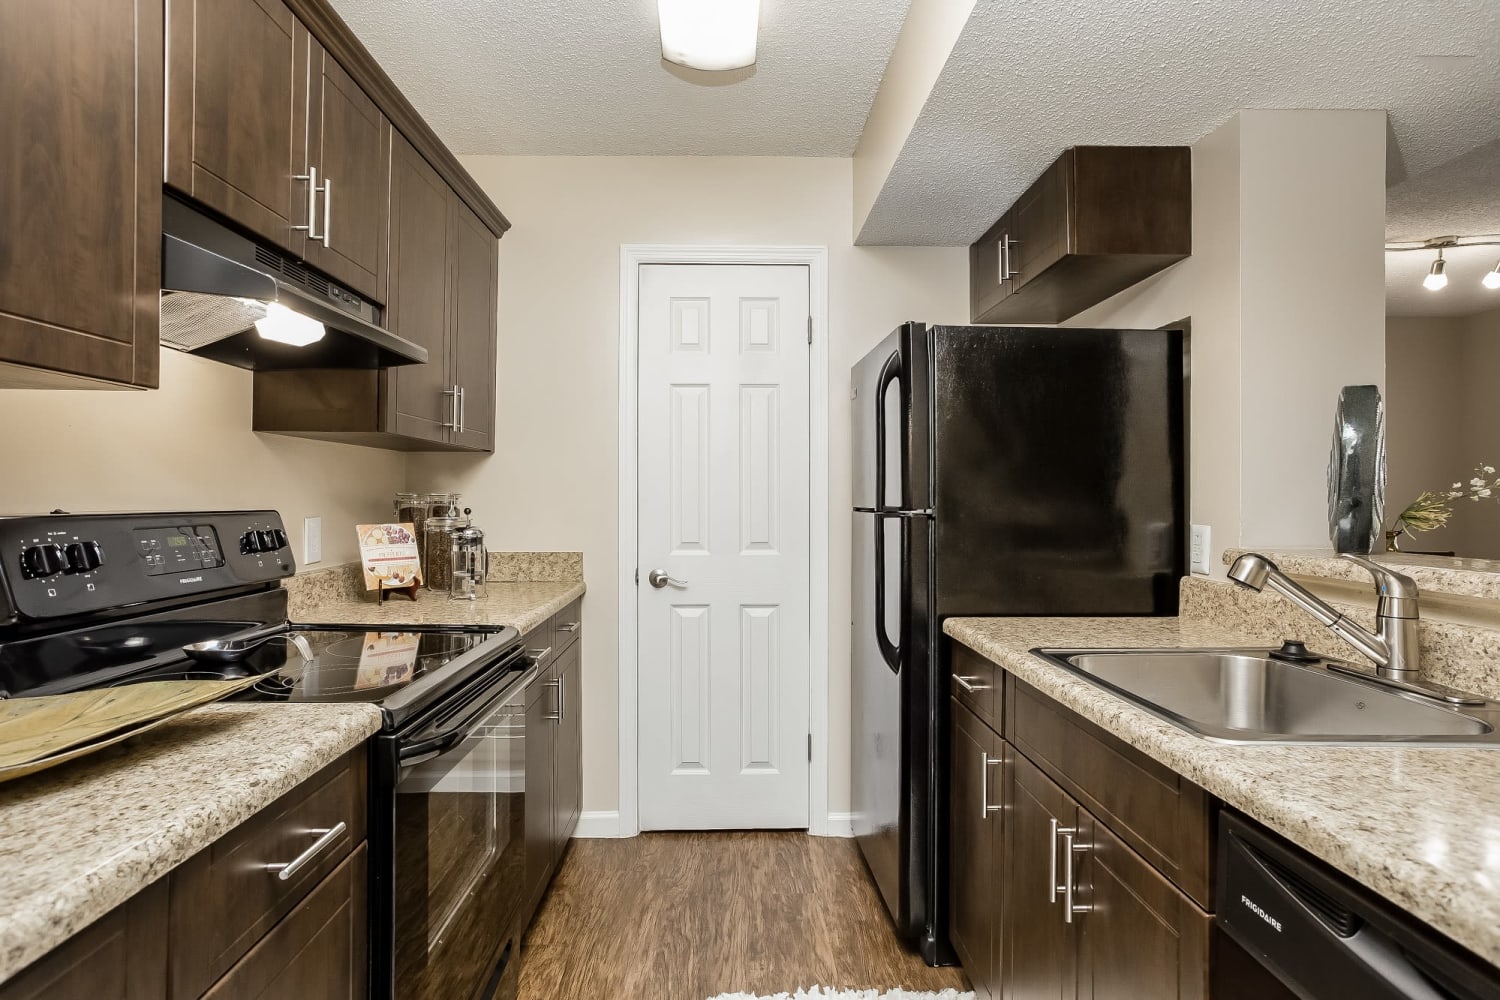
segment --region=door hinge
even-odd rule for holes
[[[639,568],[637,567],[634,573],[634,582],[637,587],[639,584]]]
[[[813,341],[813,319],[809,314],[807,321],[807,342],[810,346]]]
[[[811,734],[808,734],[807,749],[808,747],[808,761],[811,762],[813,758],[813,739]]]

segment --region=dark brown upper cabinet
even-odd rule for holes
[[[162,142],[163,0],[90,4],[86,8],[44,0],[8,0],[0,6],[0,280],[0,387],[58,388],[155,387],[158,381]]]
[[[1067,149],[970,249],[971,320],[976,323],[1056,323],[1067,319],[1191,254],[1191,156],[1189,147],[1119,147],[1083,146]]]
[[[379,303],[387,301],[390,187],[391,125],[376,105],[321,45],[314,41],[310,44],[307,176],[317,181],[308,187],[315,228],[307,233],[305,260]]]
[[[299,257],[303,254],[309,221],[310,183],[307,173],[308,54],[311,37],[281,0],[180,0],[170,5],[168,29],[166,184]]]
[[[494,443],[498,276],[498,239],[405,137],[394,134],[390,162],[387,328],[429,350],[428,363],[378,371],[307,371],[256,372],[253,425],[256,430],[403,450],[449,450],[492,451]]]

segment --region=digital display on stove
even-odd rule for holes
[[[189,573],[198,570],[223,566],[225,562],[215,528],[211,525],[182,525],[137,530],[135,534],[137,542],[137,554],[144,564],[148,577],[175,573]]]
[[[187,546],[190,543],[188,537],[184,535],[173,535],[167,537],[166,541],[168,548],[178,548]]]

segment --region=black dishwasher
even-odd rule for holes
[[[1486,1000],[1500,997],[1500,971],[1362,886],[1247,819],[1225,809],[1220,818],[1212,996],[1218,1000]]]

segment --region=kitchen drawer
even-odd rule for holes
[[[205,994],[205,1000],[266,1000],[295,997],[301,1000],[365,1000],[368,994],[368,927],[366,910],[367,850],[362,844],[313,890]]]
[[[174,942],[170,957],[170,995],[174,1000],[199,996],[239,960],[366,838],[366,753],[362,747],[350,752],[183,864],[171,877],[168,936]],[[330,840],[287,880],[269,865],[284,865],[307,853],[324,832],[343,824],[345,831]]]
[[[549,618],[523,635],[522,642],[528,653],[535,657],[545,671],[556,658],[559,650],[555,628],[555,618]],[[533,683],[527,693],[527,703],[534,701],[540,692],[540,683]]]
[[[948,640],[952,675],[950,686],[952,697],[969,709],[1000,735],[1004,735],[1003,723],[1004,713],[1003,670],[987,658],[966,646],[953,640]]]
[[[581,612],[582,598],[579,597],[554,616],[554,642],[560,652],[582,636],[582,616]]]
[[[1067,790],[1126,843],[1206,910],[1212,908],[1209,881],[1212,853],[1213,799],[1201,788],[1015,678],[1007,674],[1007,738],[1019,750]]]

